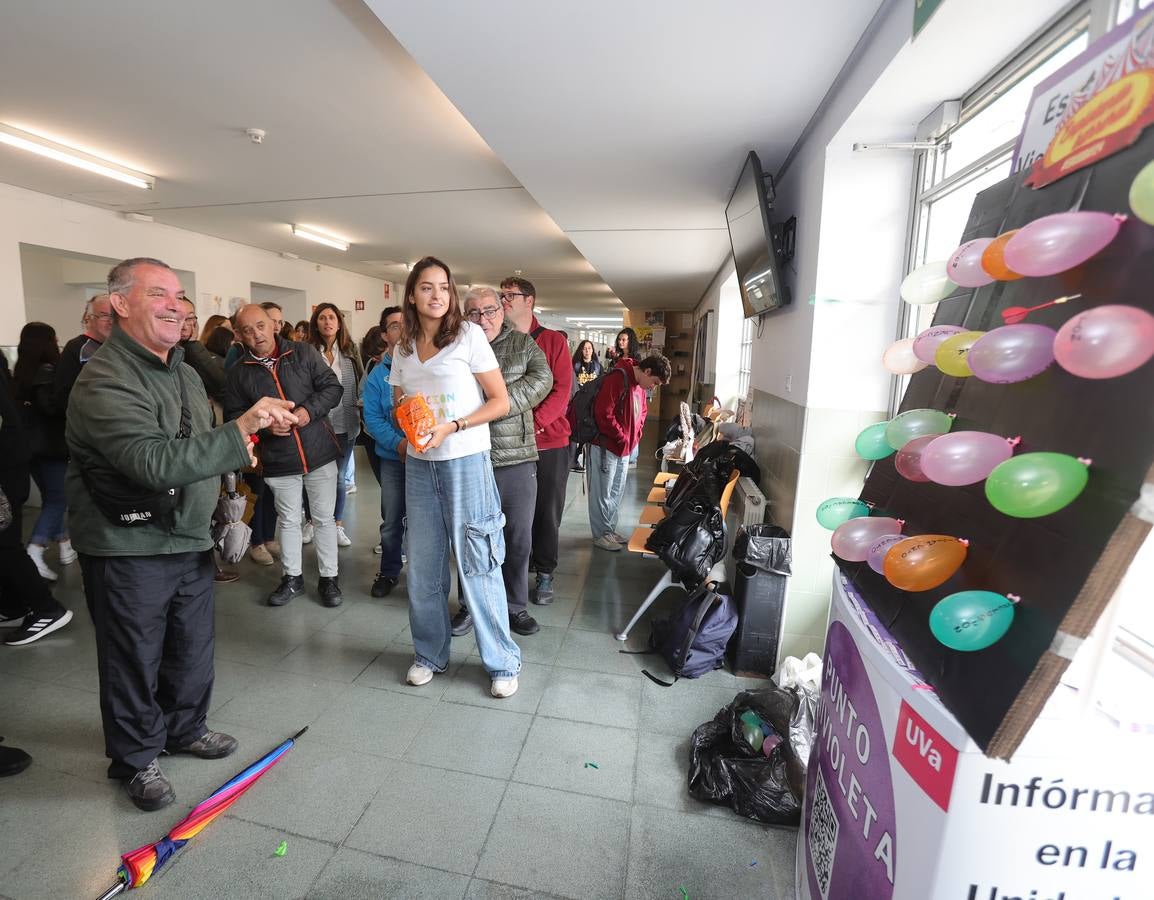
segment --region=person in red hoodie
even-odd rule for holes
[[[501,298],[507,317],[516,329],[532,336],[547,358],[553,377],[553,387],[533,411],[538,454],[537,469],[537,495],[532,534],[530,569],[536,572],[535,586],[529,597],[535,604],[544,605],[552,602],[554,595],[553,575],[558,562],[558,535],[570,469],[569,444],[570,428],[566,414],[572,390],[573,370],[568,343],[562,333],[542,326],[534,315],[535,287],[531,282],[518,276],[510,276],[501,282]]]
[[[590,446],[586,467],[589,481],[588,505],[594,547],[608,551],[620,551],[629,539],[616,531],[619,509],[627,477],[630,455],[639,442],[647,413],[646,392],[669,382],[671,375],[671,365],[663,355],[652,355],[638,363],[629,357],[620,358],[604,379],[592,406],[599,431],[599,437]]]

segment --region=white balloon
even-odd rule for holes
[[[901,283],[900,294],[903,300],[914,305],[926,305],[938,302],[953,292],[957,287],[948,277],[946,261],[933,261],[925,264],[909,273]]]
[[[889,346],[883,354],[882,361],[885,368],[890,372],[897,375],[908,375],[913,374],[927,367],[927,364],[916,356],[913,349],[914,338],[906,338],[895,342]]]

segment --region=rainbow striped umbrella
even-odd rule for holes
[[[196,835],[221,814],[271,768],[292,748],[296,740],[308,730],[307,726],[234,777],[192,810],[188,816],[171,829],[166,837],[123,855],[117,874],[118,882],[101,896],[99,900],[109,900],[123,892],[141,886],[159,869],[164,866],[187,841]]]

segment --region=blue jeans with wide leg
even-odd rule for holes
[[[520,649],[510,636],[507,604],[501,568],[505,554],[503,530],[505,522],[488,451],[450,460],[425,460],[416,453],[409,455],[404,466],[408,525],[414,541],[408,563],[409,612],[416,662],[440,673],[449,664],[451,633],[447,599],[450,588],[450,549],[457,559],[463,598],[474,620],[474,631],[481,659],[492,679],[516,677],[521,668]]]

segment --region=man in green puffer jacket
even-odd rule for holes
[[[118,325],[84,367],[70,395],[65,433],[71,456],[66,485],[74,546],[79,552],[87,603],[95,626],[101,707],[109,777],[122,779],[135,806],[152,811],[173,802],[176,793],[156,762],[161,751],[185,753],[209,759],[230,755],[238,744],[233,737],[207,729],[206,718],[213,682],[214,624],[211,519],[220,490],[220,474],[252,464],[249,438],[263,427],[298,422],[284,401],[265,397],[232,422],[214,429],[202,380],[183,360],[183,349],[178,346],[186,309],[178,276],[165,262],[140,257],[119,263],[109,274],[110,300]]]
[[[464,303],[466,319],[480,325],[491,345],[509,392],[510,412],[504,417],[490,423],[491,457],[506,524],[504,528],[506,551],[502,567],[511,630],[521,635],[530,635],[539,631],[539,626],[528,611],[528,567],[536,502],[536,463],[538,458],[533,411],[553,386],[553,376],[546,357],[532,337],[515,329],[506,320],[498,291],[493,287],[475,286],[466,293]],[[472,618],[463,602],[451,623],[453,636],[465,635],[472,627]]]

